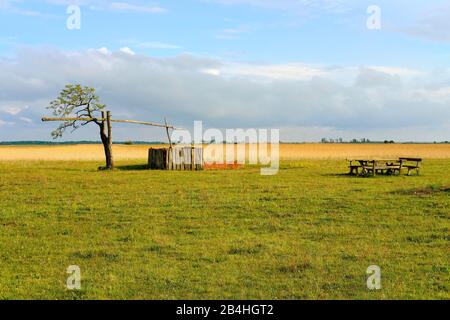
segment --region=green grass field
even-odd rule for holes
[[[119,169],[113,172],[97,172],[97,162],[0,162],[0,299],[270,299],[450,299],[449,233],[450,221],[450,160],[427,160],[421,176],[358,178],[343,175],[347,170],[345,161],[306,161],[284,162],[277,176],[261,176],[257,167],[228,171],[168,172],[143,170],[136,162],[118,163]],[[65,286],[68,265],[80,265],[82,275],[82,291],[68,291]],[[382,290],[368,291],[366,270],[369,265],[380,265],[382,274]]]

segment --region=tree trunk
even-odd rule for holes
[[[107,158],[109,163],[110,168],[113,169],[114,167],[114,162],[112,148],[112,129],[111,116],[110,111],[107,111],[107,126],[108,135],[107,139],[108,150],[108,154]]]
[[[105,112],[102,112],[102,118],[108,118],[106,119],[108,120],[102,122],[100,126],[100,134],[104,149],[106,162],[106,165],[104,169],[108,170],[112,170],[114,167],[112,148],[112,130],[110,118],[110,112],[108,111],[106,117],[105,116]]]

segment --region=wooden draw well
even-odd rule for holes
[[[175,147],[173,148],[150,148],[148,155],[148,165],[149,169],[160,170],[203,170],[203,148],[187,147]]]

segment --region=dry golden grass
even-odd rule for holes
[[[450,158],[450,144],[304,144],[298,145],[284,144],[280,146],[280,155],[282,160],[313,159],[339,159],[362,158],[386,158],[409,157],[420,157],[426,159],[446,159]]]
[[[104,159],[104,155],[103,146],[99,144],[97,145],[68,145],[46,146],[0,146],[0,160],[8,160],[12,161],[17,160],[62,160],[79,161],[102,160]],[[116,160],[120,160],[143,159],[147,158],[147,151],[150,146],[144,145],[113,145],[113,153]]]
[[[280,160],[323,159],[373,158],[417,157],[427,159],[446,159],[450,158],[450,144],[280,144]],[[59,160],[76,161],[103,160],[104,156],[102,145],[61,145],[59,146],[0,146],[0,161],[33,160],[44,160],[55,161]],[[152,145],[114,145],[113,148],[115,160],[124,160],[147,159],[147,152],[150,147],[163,147]],[[216,144],[215,148],[223,148],[224,146]],[[247,155],[249,147],[247,146]]]

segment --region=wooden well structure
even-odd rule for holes
[[[148,154],[148,165],[149,169],[158,170],[190,170],[194,171],[203,169],[203,149],[198,147],[186,146],[181,147],[159,148],[150,148]]]
[[[154,169],[179,170],[198,170],[203,167],[202,148],[196,148],[190,151],[185,148],[172,148],[172,143],[169,130],[181,129],[167,124],[166,120],[164,117],[165,124],[159,124],[150,122],[131,120],[112,119],[110,111],[101,111],[101,118],[92,117],[89,108],[89,103],[87,108],[78,112],[84,111],[87,113],[82,116],[73,116],[58,118],[53,118],[43,117],[42,122],[53,121],[65,122],[66,126],[75,126],[75,122],[82,122],[81,127],[93,121],[102,127],[101,132],[106,136],[104,141],[102,135],[102,141],[105,149],[106,165],[104,168],[113,169],[114,165],[112,153],[112,123],[128,123],[145,125],[165,128],[169,142],[170,147],[167,149],[149,149],[149,168]]]

